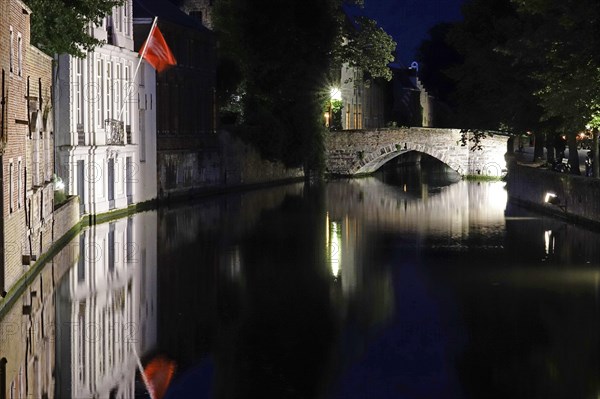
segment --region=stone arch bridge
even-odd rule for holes
[[[491,136],[482,139],[482,149],[471,150],[472,145],[471,141],[465,146],[461,145],[461,131],[457,129],[423,128],[396,128],[392,129],[341,131],[331,131],[326,136],[326,172],[331,175],[351,176],[372,173],[391,160],[407,152],[416,151],[430,155],[440,160],[462,175],[470,175],[501,176],[506,172],[506,164],[504,156],[507,150],[508,135],[490,132]],[[468,138],[472,138],[472,133],[468,133]]]

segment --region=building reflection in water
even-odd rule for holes
[[[137,365],[136,351],[141,355],[155,348],[156,342],[156,243],[157,219],[155,211],[90,227],[79,235],[79,255],[75,266],[66,273],[58,289],[56,316],[56,350],[58,355],[56,370],[56,397],[90,398],[95,397],[129,398],[134,396]]]
[[[55,362],[55,342],[56,338],[55,319],[55,292],[58,286],[60,279],[76,260],[79,247],[78,240],[69,244],[58,253],[35,278],[31,285],[26,288],[22,295],[4,315],[0,323],[0,398],[47,398],[54,397],[56,367]]]
[[[206,199],[191,207],[167,208],[88,228],[45,267],[0,324],[0,397],[122,398],[145,394],[136,375],[135,349],[144,358],[158,352],[177,362],[177,373],[165,399],[204,396],[232,398],[261,397],[329,397],[363,398],[368,397],[540,397],[587,397],[599,387],[597,359],[600,303],[600,248],[597,234],[506,205],[503,183],[459,182],[448,186],[421,177],[391,185],[372,178],[330,182],[322,186],[291,185]]]

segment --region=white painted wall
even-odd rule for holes
[[[94,27],[90,30],[97,38],[104,39],[110,36],[107,32],[112,31],[113,43],[98,47],[83,60],[63,54],[57,58],[56,112],[57,118],[56,136],[57,174],[65,181],[67,193],[73,195],[82,194],[83,213],[96,214],[156,198],[156,88],[154,70],[143,62],[138,74],[135,75],[139,59],[133,48],[133,28],[131,14],[131,0],[123,6],[114,8],[112,17],[104,20],[101,26]],[[118,120],[131,128],[130,140],[124,132],[124,138],[116,143],[110,141],[110,129],[106,123],[109,119]],[[109,180],[109,165],[114,164],[114,195],[110,197]],[[78,177],[78,161],[84,161],[84,176],[82,188]],[[127,164],[131,165],[129,176]],[[140,115],[144,119],[140,124]]]

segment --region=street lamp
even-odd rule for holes
[[[342,99],[342,94],[340,89],[336,87],[332,87],[330,90],[330,100],[341,101]]]
[[[547,192],[545,195],[544,202],[558,207],[559,208],[564,212],[566,212],[566,204],[562,204],[561,201],[560,197],[558,197],[555,193]]]

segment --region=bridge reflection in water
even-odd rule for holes
[[[600,346],[600,283],[598,234],[507,206],[503,183],[472,183],[461,181],[424,163],[420,167],[393,166],[376,178],[332,181],[322,187],[299,184],[209,198],[189,207],[168,208],[89,228],[58,254],[0,323],[0,397],[148,397],[136,368],[134,347],[145,362],[158,353],[178,362],[177,372],[166,398],[209,396],[232,398],[261,397],[452,397],[531,398],[539,393],[548,398],[591,397],[600,390],[600,366],[593,355]]]

